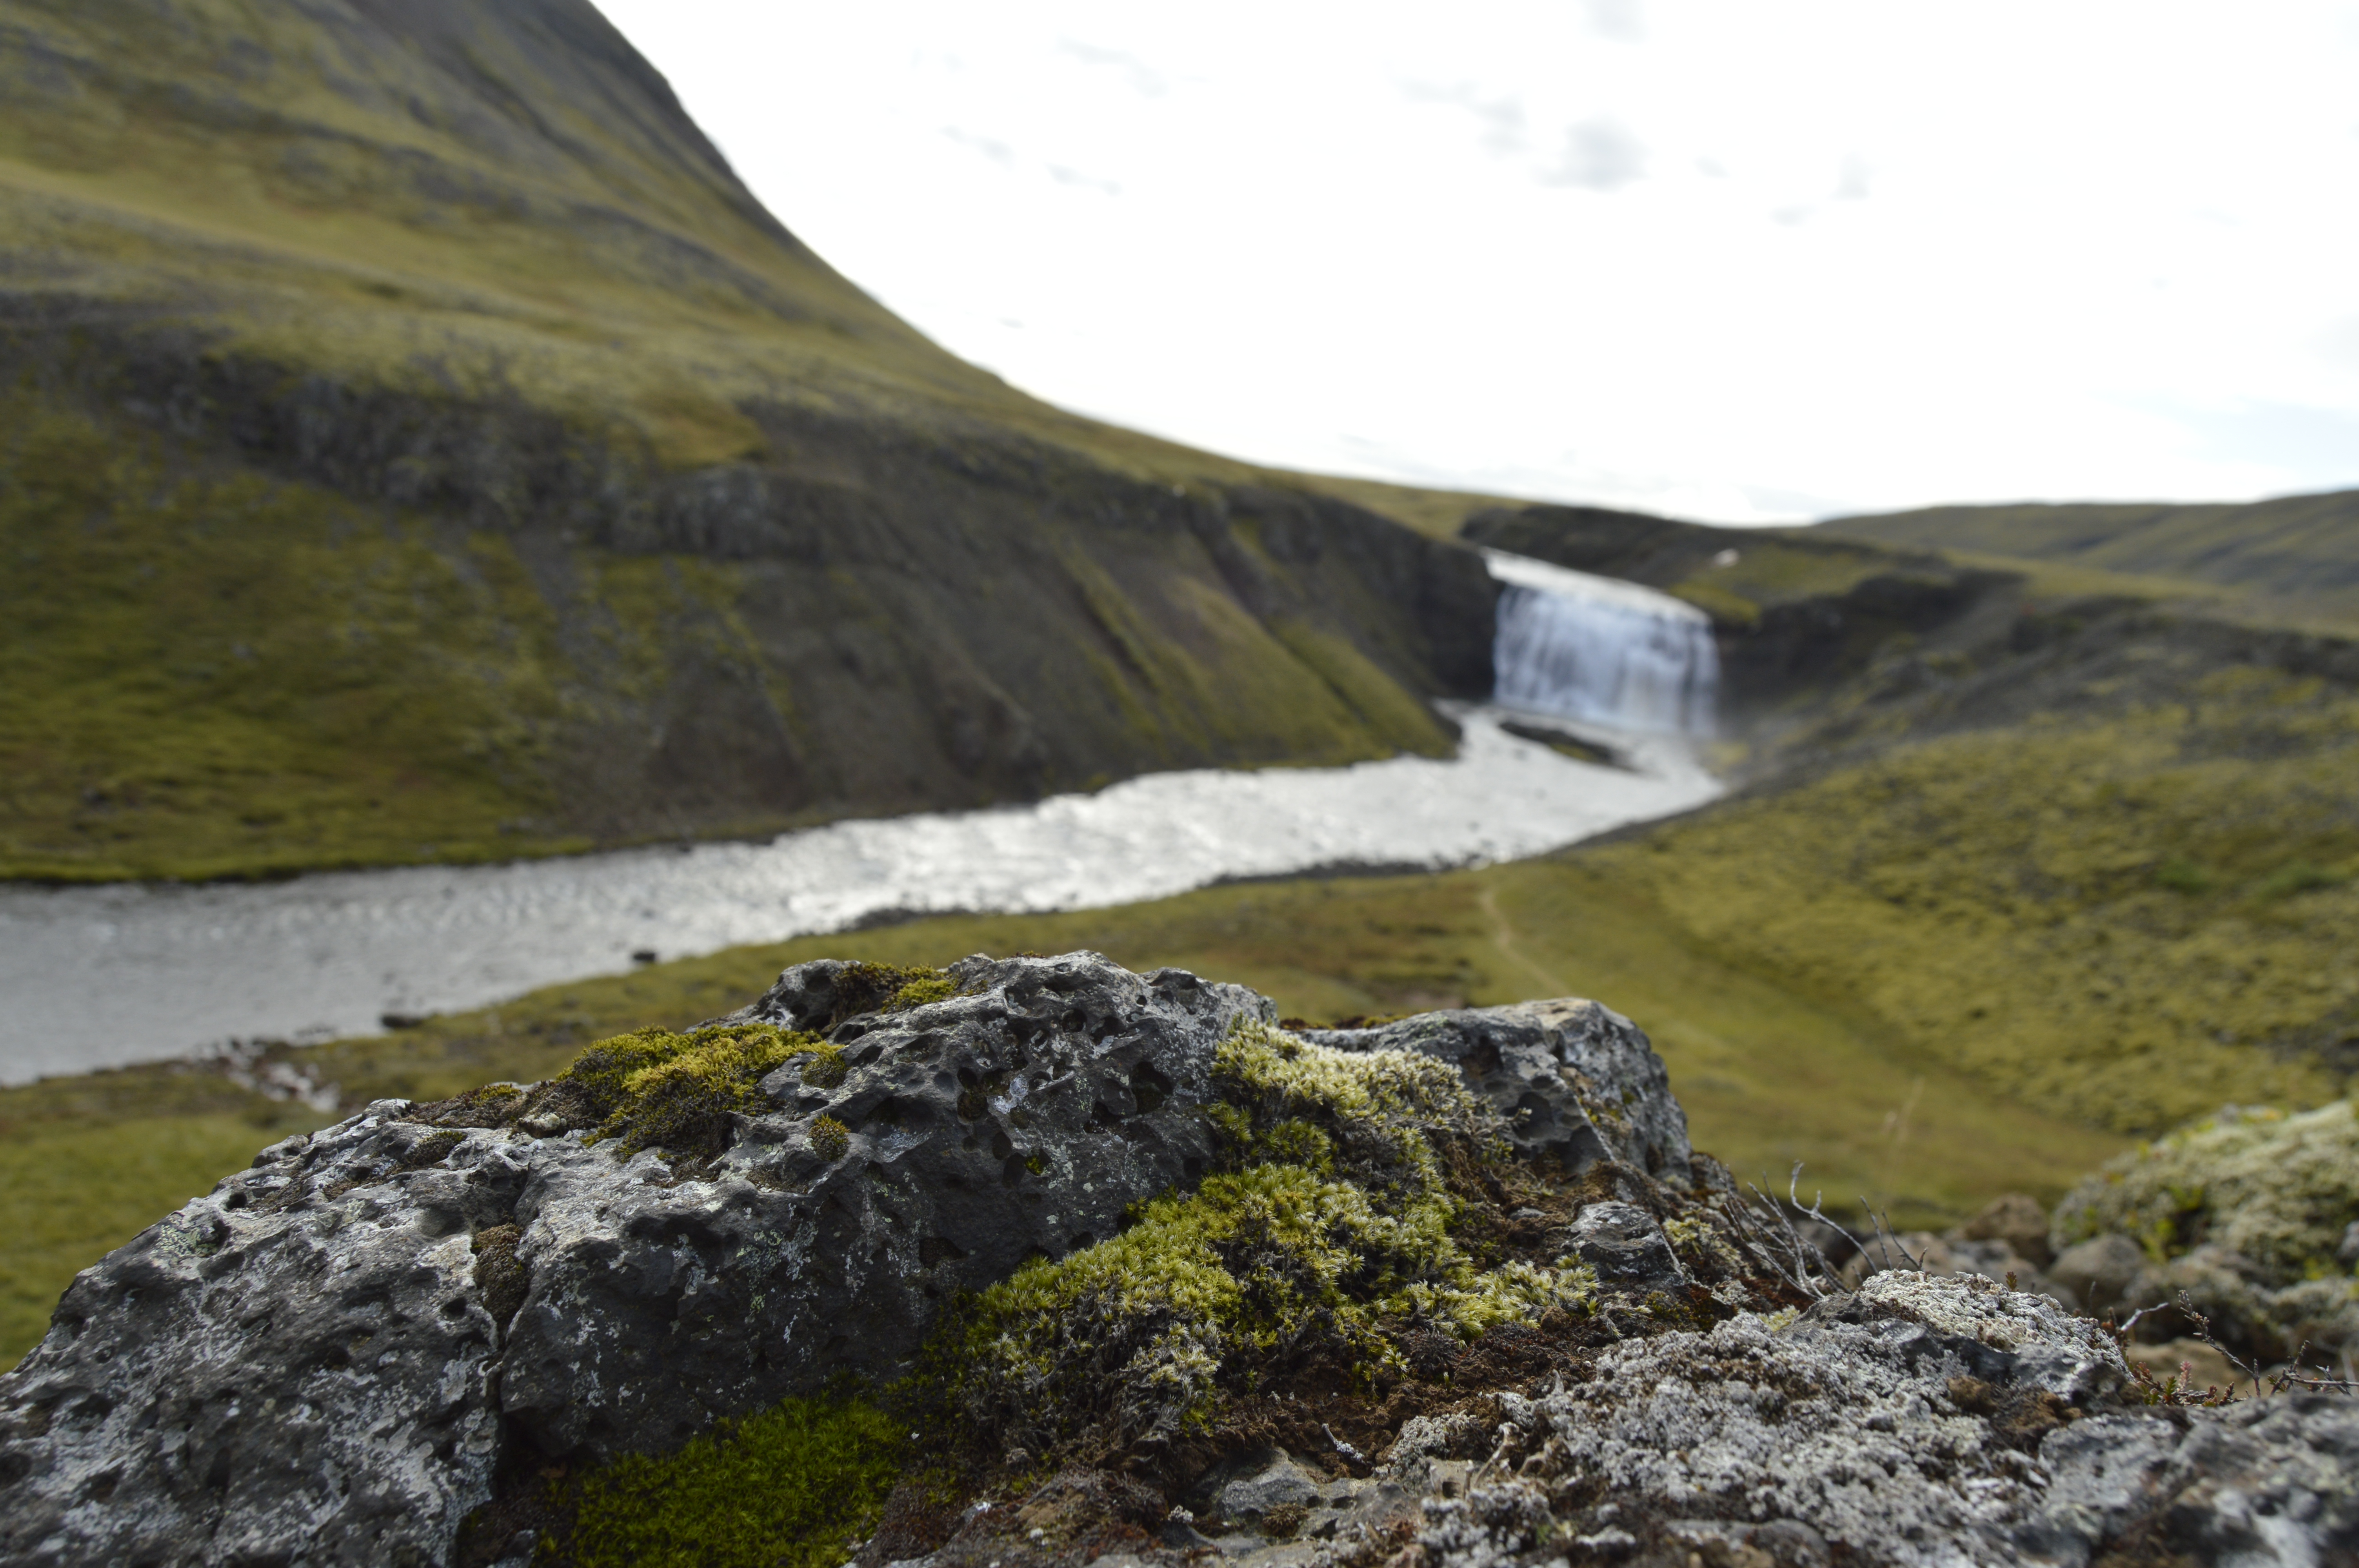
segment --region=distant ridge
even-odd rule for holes
[[[2359,488],[2245,503],[2087,503],[1949,506],[1833,519],[1821,525],[1824,532],[1916,548],[1969,550],[2137,574],[2172,576],[2276,594],[2333,597],[2359,609]]]

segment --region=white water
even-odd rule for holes
[[[1669,734],[1611,737],[1632,769],[1595,767],[1503,732],[1487,709],[1459,712],[1466,737],[1456,759],[1403,757],[1339,769],[1168,773],[1018,808],[839,823],[757,844],[718,844],[465,868],[429,867],[309,876],[280,883],[186,886],[139,884],[56,890],[0,887],[0,1082],[166,1057],[240,1037],[312,1039],[375,1031],[381,1012],[447,1011],[482,1005],[541,985],[628,968],[636,948],[675,957],[835,929],[886,910],[1049,912],[1164,897],[1228,877],[1277,875],[1351,862],[1437,868],[1531,856],[1625,824],[1690,809],[1721,792],[1681,739]]]
[[[1506,587],[1498,603],[1494,654],[1496,703],[1625,729],[1708,736],[1713,732],[1719,667],[1708,618],[1693,606],[1653,589],[1497,551],[1484,552],[1491,571]]]

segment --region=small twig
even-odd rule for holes
[[[1351,1464],[1363,1465],[1367,1462],[1359,1451],[1346,1441],[1337,1438],[1330,1426],[1322,1422],[1321,1430],[1328,1439],[1334,1451]]]
[[[1499,1441],[1490,1457],[1469,1476],[1466,1488],[1470,1494],[1476,1485],[1489,1476],[1495,1467],[1500,1464],[1520,1434],[1520,1430],[1513,1422],[1503,1422],[1498,1428]]]
[[[1789,1199],[1794,1210],[1805,1217],[1813,1219],[1834,1229],[1851,1243],[1855,1252],[1864,1253],[1865,1249],[1857,1237],[1823,1212],[1823,1189],[1814,1190],[1814,1203],[1807,1209],[1799,1204],[1798,1185],[1799,1173],[1805,1163],[1798,1160],[1789,1173]]]
[[[2289,1388],[2297,1387],[2315,1390],[2335,1390],[2348,1393],[2359,1392],[2359,1381],[2325,1378],[2304,1377],[2302,1361],[2311,1343],[2306,1339],[2295,1353],[2288,1366],[2271,1378],[2272,1392],[2281,1393]]]
[[[2252,1379],[2256,1400],[2262,1397],[2262,1380],[2258,1368],[2230,1352],[2214,1336],[2208,1317],[2194,1306],[2190,1292],[2183,1290],[2180,1292],[2178,1307],[2194,1321],[2198,1327],[2198,1336],[2217,1352],[2235,1369]]]
[[[1762,1249],[1779,1274],[1809,1298],[1824,1299],[1832,1290],[1843,1291],[1839,1275],[1819,1248],[1802,1237],[1785,1210],[1756,1184],[1748,1182],[1763,1213],[1776,1219],[1777,1229],[1767,1233],[1769,1244]],[[1777,1260],[1774,1248],[1782,1245],[1794,1262],[1790,1271]],[[1829,1284],[1824,1288],[1810,1278],[1813,1259]]]
[[[2317,1391],[2340,1391],[2348,1394],[2359,1394],[2359,1380],[2314,1378],[2288,1374],[2284,1379],[2285,1385]]]
[[[1858,1200],[1871,1217],[1878,1241],[1879,1250],[1888,1247],[1890,1252],[1897,1253],[1910,1268],[1921,1271],[1925,1268],[1923,1260],[1911,1255],[1889,1229],[1885,1217],[1874,1210],[1863,1194]]]
[[[1803,1295],[1817,1299],[1821,1293],[1795,1274],[1779,1257],[1777,1249],[1779,1238],[1759,1221],[1752,1205],[1740,1197],[1723,1211],[1741,1242],[1784,1281],[1794,1286]],[[1765,1205],[1769,1202],[1757,1186],[1747,1183]]]

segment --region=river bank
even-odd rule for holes
[[[316,875],[265,883],[0,889],[0,1077],[5,1083],[159,1059],[262,1038],[310,1042],[374,1032],[383,1021],[479,1007],[551,983],[630,969],[637,954],[686,957],[917,914],[958,912],[1044,913],[1158,899],[1224,880],[1297,875],[1321,869],[1437,870],[1528,857],[1616,827],[1694,808],[1721,793],[1690,745],[1678,738],[1585,729],[1606,764],[1500,727],[1517,720],[1493,708],[1455,708],[1464,738],[1452,759],[1410,756],[1331,769],[1199,770],[1157,774],[1021,807],[840,822],[758,843],[713,843],[473,867],[434,866]]]

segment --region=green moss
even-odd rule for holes
[[[850,1147],[850,1132],[845,1124],[832,1116],[821,1115],[813,1123],[808,1134],[810,1147],[824,1159],[832,1162],[842,1158]]]
[[[67,879],[220,875],[368,861],[487,858],[583,847],[556,829],[545,766],[562,673],[549,612],[504,540],[479,535],[454,546],[325,492],[204,463],[149,434],[126,432],[19,395],[0,395],[0,875]]]
[[[936,970],[922,973],[906,982],[896,990],[884,1008],[886,1012],[895,1012],[946,1000],[956,994],[956,982],[944,973]]]
[[[772,1108],[758,1086],[765,1076],[799,1057],[804,1058],[803,1079],[815,1084],[842,1081],[842,1065],[836,1047],[807,1033],[787,1032],[768,1023],[711,1026],[685,1034],[653,1027],[600,1042],[582,1052],[563,1077],[587,1093],[602,1121],[595,1137],[617,1140],[625,1153],[653,1147],[681,1155],[712,1154],[723,1145],[732,1114],[751,1115]]]
[[[572,1526],[560,1546],[562,1557],[582,1568],[646,1568],[650,1565],[717,1568],[833,1568],[849,1555],[848,1545],[871,1532],[903,1462],[903,1427],[890,1416],[864,1403],[794,1400],[737,1422],[725,1422],[668,1456],[625,1456],[587,1474],[577,1486]]]
[[[2269,1281],[2280,1285],[2352,1272],[2336,1256],[2346,1228],[2359,1218],[2359,1119],[2346,1099],[2299,1115],[2265,1108],[2231,1108],[2119,1156],[2073,1189],[2054,1212],[2054,1240],[2062,1247],[2111,1230],[2140,1239],[2158,1260],[2180,1257],[2201,1243],[2218,1243],[2254,1263]]]
[[[2269,874],[2254,889],[2254,896],[2262,901],[2272,902],[2308,892],[2341,887],[2351,879],[2347,874],[2303,861],[2295,861]]]
[[[954,1400],[977,1425],[1045,1450],[1102,1422],[1128,1437],[1198,1428],[1273,1355],[1304,1355],[1311,1345],[1364,1371],[1394,1357],[1383,1328],[1424,1323],[1470,1338],[1496,1323],[1530,1321],[1552,1306],[1584,1308],[1594,1292],[1594,1277],[1580,1265],[1545,1271],[1519,1261],[1482,1271],[1451,1238],[1459,1203],[1445,1178],[1444,1144],[1477,1159],[1501,1157],[1487,1123],[1449,1065],[1403,1053],[1346,1054],[1310,1044],[1262,1024],[1243,1024],[1220,1045],[1214,1072],[1223,1100],[1214,1108],[1231,1167],[1208,1177],[1193,1195],[1168,1195],[1139,1206],[1123,1234],[1054,1261],[1040,1259],[982,1294],[938,1357]]]

